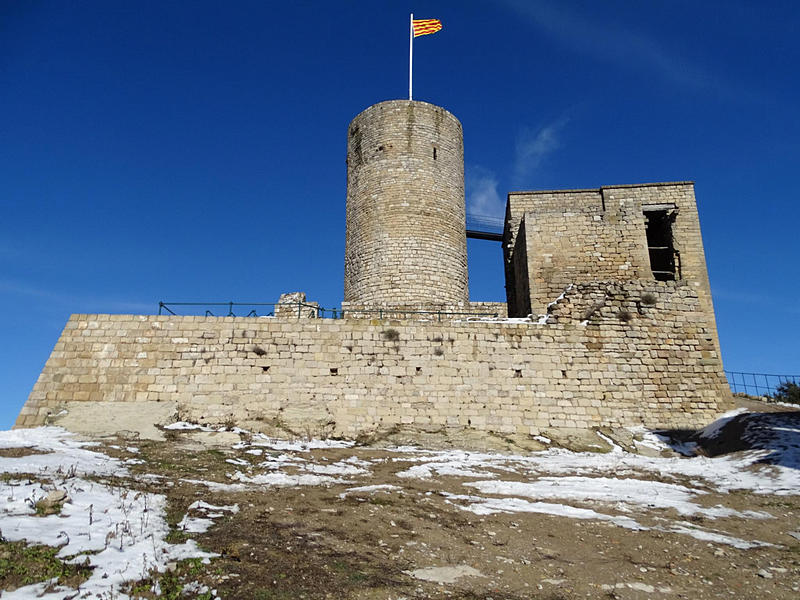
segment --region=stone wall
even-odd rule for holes
[[[474,318],[492,317],[507,318],[508,314],[506,302],[477,301],[450,305],[444,304],[426,305],[428,304],[383,306],[358,305],[350,303],[342,303],[341,318],[350,319],[409,320],[421,322],[435,321],[437,322],[467,320]]]
[[[605,186],[600,189],[512,192],[508,197],[504,238],[504,253],[510,316],[541,313],[568,285],[588,281],[652,279],[645,225],[645,213],[657,209],[669,210],[673,216],[672,237],[679,267],[677,277],[694,288],[707,315],[718,348],[715,320],[693,185],[689,182]]]
[[[675,219],[672,225],[673,243],[679,254],[680,277],[695,289],[700,299],[701,306],[708,316],[717,349],[719,350],[718,336],[698,212],[693,182],[675,182],[669,183],[611,186],[603,188],[603,194],[607,198],[619,201],[626,199],[634,200],[642,205],[643,211],[657,207],[666,208],[674,208]]]
[[[602,190],[537,193],[509,193],[509,204],[513,216],[524,221],[524,240],[511,236],[516,245],[526,244],[527,280],[522,287],[528,289],[530,294],[530,312],[540,313],[571,283],[599,280],[626,280],[651,277],[642,207],[636,198],[605,198]]]
[[[367,320],[99,315],[72,315],[17,421],[17,426],[34,426],[75,403],[103,402],[103,411],[117,402],[166,403],[174,405],[177,417],[204,423],[240,423],[255,428],[279,425],[290,431],[353,437],[403,426],[438,428],[469,428],[500,433],[531,434],[553,427],[624,426],[675,427],[704,425],[728,407],[729,393],[706,318],[693,288],[684,282],[603,282],[571,288],[551,309],[550,323],[520,322],[470,322],[430,323]]]
[[[353,120],[348,129],[346,231],[344,302],[355,305],[450,305],[468,302],[468,289],[465,222],[463,148],[461,123],[445,109],[424,102],[396,100],[370,106]]]

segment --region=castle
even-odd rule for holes
[[[693,186],[690,182],[611,186],[598,189],[512,192],[508,197],[502,241],[507,303],[470,302],[468,291],[462,127],[447,110],[421,101],[395,100],[372,105],[352,120],[347,133],[347,203],[343,318],[321,318],[316,309],[292,310],[278,305],[274,318],[117,315],[72,315],[17,420],[17,428],[69,420],[73,428],[124,429],[126,415],[146,415],[158,424],[179,418],[207,424],[236,424],[250,429],[355,437],[401,428],[430,431],[459,429],[506,435],[535,435],[547,429],[632,426],[693,427],[710,422],[732,402],[722,366]]]

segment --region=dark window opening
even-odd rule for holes
[[[335,376],[338,375],[338,368],[330,368],[330,374],[331,376]]]
[[[433,150],[433,160],[437,160],[437,149],[434,145]]]
[[[659,281],[668,281],[680,279],[679,256],[674,247],[672,232],[672,225],[676,212],[667,210],[645,211],[646,234],[651,270],[655,279]]]

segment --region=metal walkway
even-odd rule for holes
[[[479,239],[494,241],[502,241],[503,237],[504,221],[502,218],[467,213],[466,218],[466,238]]]

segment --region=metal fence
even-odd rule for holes
[[[503,217],[490,216],[486,215],[480,215],[468,212],[466,215],[466,228],[471,229],[502,234],[503,232],[505,222]]]
[[[741,372],[725,371],[731,390],[735,393],[742,393],[754,396],[774,396],[779,385],[786,382],[790,382],[796,384],[800,382],[800,375],[785,375]]]
[[[191,314],[201,314],[205,316],[256,317],[275,316],[277,312],[281,317],[329,318],[340,319],[346,316],[353,318],[404,319],[410,318],[441,321],[446,318],[456,317],[499,317],[497,312],[487,312],[431,310],[409,310],[402,308],[394,308],[350,307],[346,310],[341,308],[325,308],[313,303],[302,302],[266,303],[214,302],[168,302],[160,301],[158,308],[158,314],[178,315],[184,312]]]
[[[326,309],[316,305],[302,302],[280,303],[270,303],[212,302],[166,302],[160,301],[158,311],[159,315],[168,314],[177,316],[180,311],[187,311],[191,314],[201,313],[207,316],[240,316],[247,317],[274,316],[276,309],[287,315],[296,311],[297,317],[306,315],[310,312],[319,317],[330,316],[335,317],[336,309]],[[334,314],[326,315],[325,312]]]

